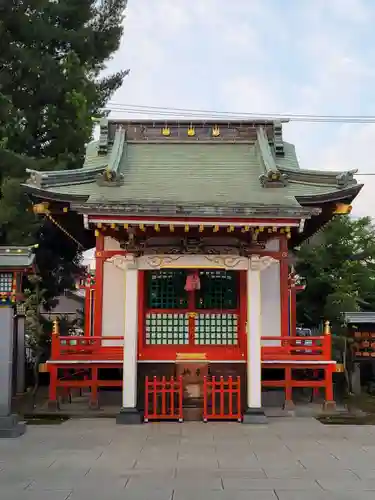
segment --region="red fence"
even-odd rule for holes
[[[109,360],[122,360],[123,356],[123,337],[113,336],[61,336],[53,334],[52,336],[51,359],[54,360],[72,359],[79,360],[85,359],[96,360],[100,360],[104,359]],[[112,346],[108,344],[115,341],[118,345]]]
[[[331,360],[331,335],[323,335],[325,336],[313,337],[301,337],[293,336],[283,337],[277,336],[267,337],[263,336],[261,337],[262,343],[271,341],[277,344],[273,346],[262,346],[262,360],[286,360],[321,361]]]
[[[161,380],[154,377],[150,381],[149,377],[146,377],[145,382],[145,406],[144,421],[147,422],[150,420],[177,420],[182,423],[183,419],[183,411],[182,407],[183,397],[183,392],[182,377],[166,379],[164,376]]]
[[[242,422],[241,401],[240,377],[235,377],[229,376],[226,380],[223,376],[217,380],[215,376],[210,379],[204,376],[204,402],[203,419],[206,423],[209,420],[236,420]]]

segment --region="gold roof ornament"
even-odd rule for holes
[[[174,232],[174,225],[172,224],[170,224],[169,227],[170,232]]]
[[[213,232],[218,232],[219,230],[219,226],[217,225],[215,225],[213,229]]]
[[[171,132],[169,127],[166,126],[162,128],[162,135],[167,137],[171,135]]]
[[[49,203],[47,202],[41,202],[43,203],[34,204],[33,206],[33,210],[34,214],[44,214],[48,212],[49,208]]]
[[[212,136],[215,137],[219,137],[220,135],[220,130],[218,126],[216,124],[212,129]]]
[[[337,202],[335,209],[333,213],[337,215],[345,215],[350,213],[352,209],[352,207],[350,204],[338,203]]]
[[[187,135],[190,137],[196,136],[195,135],[195,129],[191,124],[187,131]]]

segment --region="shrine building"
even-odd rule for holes
[[[118,423],[136,423],[145,420],[175,418],[182,420],[188,409],[195,408],[197,418],[234,418],[247,423],[264,421],[262,394],[269,388],[284,388],[286,409],[293,407],[293,387],[311,387],[315,392],[323,391],[327,407],[334,405],[332,380],[335,364],[331,357],[330,326],[307,342],[296,336],[295,283],[289,252],[315,233],[336,215],[350,212],[351,203],[362,187],[353,177],[354,171],[339,172],[300,169],[294,146],[283,140],[282,122],[272,121],[167,121],[126,121],[105,119],[100,123],[100,139],[88,145],[83,169],[48,172],[30,171],[25,188],[33,201],[35,212],[48,217],[62,228],[70,227],[71,235],[86,249],[95,247],[96,268],[94,281],[87,282],[85,335],[80,337],[60,337],[57,324],[53,334],[51,356],[47,366],[50,374],[50,406],[58,406],[59,391],[72,387],[89,389],[90,407],[97,407],[100,388],[122,387],[122,404],[118,417]],[[315,377],[304,377],[309,370]],[[273,377],[276,370],[284,376]]]

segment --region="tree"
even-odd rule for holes
[[[324,319],[330,320],[336,330],[342,325],[342,313],[346,311],[375,310],[375,229],[369,217],[354,219],[349,216],[340,216],[331,221],[312,241],[304,244],[298,252],[297,256],[296,273],[306,279],[306,290],[297,296],[297,321],[307,326],[317,327]]]
[[[0,37],[2,44],[0,55],[0,103],[2,110],[0,114],[0,132],[7,135],[3,140],[9,150],[35,158],[53,158],[61,167],[70,168],[80,167],[83,161],[85,144],[90,140],[92,132],[92,117],[100,114],[107,101],[120,86],[127,71],[121,71],[109,76],[101,77],[106,62],[118,48],[123,30],[122,26],[123,14],[127,0],[40,0],[3,0],[0,11]]]
[[[47,170],[79,168],[83,162],[85,146],[91,137],[93,126],[92,116],[101,116],[103,108],[110,97],[120,86],[127,71],[121,71],[112,75],[102,76],[106,63],[117,49],[121,40],[123,14],[127,0],[0,0],[0,68],[0,244],[39,244],[36,257],[47,304],[52,305],[54,297],[73,285],[75,275],[80,269],[80,248],[47,219],[41,220],[36,218],[30,209],[30,204],[20,185],[26,178],[26,169]],[[63,225],[76,223],[73,218],[66,218]]]

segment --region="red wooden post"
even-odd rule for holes
[[[183,418],[183,389],[182,376],[180,376],[179,379],[179,383],[178,387],[179,393],[179,421],[182,422]]]
[[[225,402],[224,400],[225,390],[224,379],[222,375],[220,378],[220,386],[219,384],[220,390],[220,412],[219,414],[221,417],[225,415],[225,410],[224,406]]]
[[[161,416],[164,417],[166,416],[166,399],[167,387],[166,380],[165,376],[162,377],[161,390],[162,405],[161,412]]]
[[[229,414],[232,415],[233,413],[233,383],[232,376],[229,376],[228,382],[229,400]]]
[[[58,369],[55,365],[50,365],[49,369],[50,375],[49,393],[49,397],[48,406],[52,409],[58,409],[57,389],[58,377]]]
[[[100,336],[102,333],[102,325],[103,291],[104,263],[104,258],[103,254],[104,248],[104,235],[100,232],[96,238],[96,251],[95,256],[96,260],[95,279],[95,291],[94,314],[94,336]]]
[[[149,380],[147,375],[145,378],[145,408],[144,421],[146,422],[148,421],[149,413]]]
[[[94,366],[91,370],[91,390],[89,406],[93,409],[97,409],[99,405],[98,396],[98,368]]]
[[[280,297],[281,319],[281,336],[287,336],[289,328],[289,303],[288,274],[288,243],[284,234],[280,239],[280,249],[281,253],[280,264]]]
[[[241,389],[240,376],[237,376],[237,412],[238,421],[241,422],[242,420],[241,395]]]
[[[153,386],[152,390],[153,398],[153,403],[152,414],[155,415],[157,414],[157,396],[158,384],[156,376],[154,376],[153,381]]]
[[[290,367],[285,367],[285,401],[289,403],[293,401],[292,390],[292,368]]]
[[[333,372],[332,365],[330,365],[325,368],[325,382],[326,402],[331,403],[334,401],[333,386],[333,376],[332,378]]]

